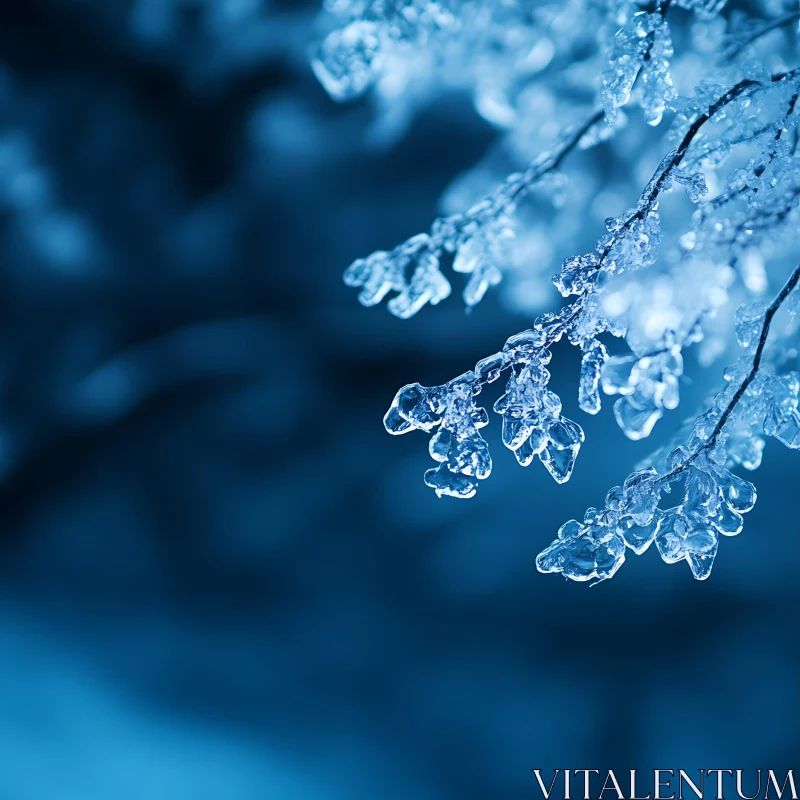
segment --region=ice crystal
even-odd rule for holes
[[[593,415],[600,411],[601,405],[599,386],[603,371],[608,359],[608,352],[603,343],[596,339],[591,339],[585,347],[581,365],[579,389],[579,404],[582,410]]]

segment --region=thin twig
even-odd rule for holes
[[[603,266],[606,258],[612,250],[637,221],[643,220],[653,209],[661,192],[668,183],[670,177],[684,159],[691,143],[704,124],[723,108],[751,88],[762,86],[761,82],[745,78],[723,94],[703,113],[695,119],[668,163],[659,176],[648,185],[648,190],[641,197],[636,210],[610,239],[603,249],[595,269],[600,270]],[[797,68],[787,73],[774,74],[770,79],[773,83],[795,76],[800,70]],[[794,109],[794,101],[790,108]]]
[[[763,355],[773,318],[789,295],[797,286],[800,281],[800,265],[798,265],[782,289],[765,312],[758,343],[750,370],[727,405],[708,440],[694,450],[687,460],[656,480],[658,484],[667,483],[688,469],[702,453],[714,447],[720,435],[734,410],[759,371]]]
[[[609,240],[601,252],[600,258],[595,268],[599,271],[603,266],[606,258],[612,250],[637,221],[643,220],[652,210],[656,203],[670,176],[683,160],[690,145],[697,134],[705,123],[724,107],[744,93],[748,89],[762,84],[750,79],[743,79],[724,94],[702,114],[698,116],[685,135],[669,162],[658,177],[648,185],[649,192],[641,197],[635,213],[630,216],[619,230]]]
[[[724,93],[701,114],[697,117],[683,138],[670,161],[658,177],[653,179],[641,197],[636,212],[629,217],[619,231],[612,236],[600,255],[596,270],[600,269],[612,249],[630,229],[636,220],[641,219],[653,208],[670,175],[682,162],[692,142],[704,124],[723,108],[750,89],[764,86],[761,82],[750,79],[743,79]],[[587,302],[593,291],[592,284],[590,284],[572,303],[562,309],[563,321],[553,339],[545,342],[541,347],[547,347],[563,335],[564,331],[578,319],[585,309]],[[786,73],[779,73],[771,76],[770,82],[775,83],[794,76],[800,71],[800,67]],[[474,383],[476,392],[488,382],[487,378],[477,377]],[[509,362],[503,366],[500,371],[504,372],[512,366]]]
[[[594,112],[588,119],[565,138],[558,150],[538,157],[530,163],[526,170],[511,177],[517,184],[504,200],[501,206],[506,209],[512,206],[526,194],[546,175],[557,170],[566,158],[579,144],[593,126],[601,121],[604,113],[602,109]],[[479,221],[484,211],[483,206],[502,194],[512,180],[508,179],[476,205],[482,210],[472,213],[458,213],[442,218],[437,218],[429,230],[427,238],[419,236],[419,245],[408,250],[409,243],[418,237],[413,237],[396,246],[391,253],[403,253],[408,256],[420,256],[426,252],[439,252],[444,246],[445,239],[455,236],[471,222]],[[494,207],[492,212],[496,213],[498,209]]]

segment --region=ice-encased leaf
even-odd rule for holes
[[[367,308],[381,302],[390,291],[402,291],[405,286],[402,271],[402,266],[393,258],[392,254],[382,251],[377,251],[365,259],[358,259],[352,263],[344,273],[344,283],[351,287],[363,287],[358,297],[359,302]]]
[[[415,426],[413,425],[399,413],[398,408],[393,404],[384,417],[384,426],[388,433],[395,435],[403,434],[413,430]]]
[[[505,358],[504,353],[500,352],[485,358],[477,363],[474,371],[478,378],[487,383],[491,383],[499,378],[505,365]]]
[[[672,79],[669,70],[670,60],[674,54],[668,25],[663,15],[657,13],[650,16],[652,27],[652,40],[643,62],[641,104],[644,111],[645,121],[653,127],[661,122],[664,112],[672,105],[675,96]]]
[[[486,479],[491,474],[492,464],[488,444],[479,434],[454,437],[447,460],[448,469],[457,472],[480,479]]]
[[[719,509],[717,515],[710,520],[716,530],[727,536],[734,536],[741,532],[743,525],[743,519],[741,515],[730,507],[726,501],[719,504]]]
[[[614,39],[610,66],[602,75],[602,99],[607,122],[612,123],[616,116],[616,110],[627,103],[649,45],[648,40],[650,15],[644,12],[637,12],[629,23],[616,32]]]
[[[541,461],[556,482],[560,484],[568,481],[571,476],[579,450],[579,446],[575,446],[563,448],[556,447],[552,442],[548,441],[543,450],[538,454]]]
[[[470,278],[463,291],[463,299],[468,308],[477,305],[483,298],[488,289],[500,283],[502,279],[502,273],[495,263],[496,255],[493,251],[491,232],[497,237],[503,236],[503,231],[495,231],[477,235],[469,236],[458,242],[453,264],[453,270],[460,273],[470,274]]]
[[[725,500],[732,510],[741,513],[746,513],[754,507],[757,497],[756,487],[751,483],[739,477],[723,467],[716,466],[713,470],[714,477],[723,495]]]
[[[458,242],[453,263],[453,270],[460,273],[471,273],[486,258],[485,243],[482,237],[471,236]]]
[[[655,539],[656,545],[663,559],[668,563],[675,563],[682,560],[688,560],[696,577],[700,579],[698,572],[707,577],[711,569],[718,545],[718,537],[715,530],[701,522],[697,524],[676,509],[672,509],[664,514]],[[703,569],[695,572],[695,566],[703,565]]]
[[[470,278],[463,291],[462,295],[464,302],[468,307],[472,307],[480,303],[489,288],[496,286],[502,281],[502,272],[493,264],[484,262],[473,270]]]
[[[656,514],[657,508],[661,495],[661,486],[658,472],[653,468],[633,472],[626,480],[623,485],[624,508],[625,514],[630,516],[639,526],[647,526]]]
[[[436,407],[438,402],[434,400],[434,391],[417,383],[406,385],[398,391],[384,419],[384,423],[388,432],[394,434],[407,432],[408,428],[401,424],[404,422],[413,427],[424,431],[429,431],[441,422],[441,413]]]
[[[669,69],[669,61],[673,53],[668,25],[662,13],[641,11],[634,14],[631,18],[614,36],[609,68],[603,73],[601,94],[607,122],[612,123],[619,108],[629,101],[637,77],[641,74],[642,83],[641,102],[648,124],[657,125],[674,96]]]
[[[756,435],[750,430],[738,432],[734,430],[729,434],[726,446],[729,457],[748,470],[756,470],[761,464],[763,450],[765,445],[764,439]]]
[[[770,409],[764,423],[765,433],[772,436],[786,446],[792,449],[800,449],[800,414],[796,409],[780,410],[773,405]]]
[[[548,441],[547,436],[542,428],[534,427],[529,436],[514,450],[517,460],[521,466],[529,466],[535,455],[539,455],[546,446]]]
[[[553,279],[554,284],[561,294],[565,297],[582,294],[588,290],[596,280],[598,276],[599,257],[595,252],[588,255],[568,258],[564,263],[561,270]]]
[[[675,181],[684,187],[691,202],[698,203],[708,191],[704,175],[700,173],[691,174],[678,171],[672,173]]]
[[[683,545],[688,531],[688,522],[683,516],[678,509],[668,509],[663,515],[655,540],[656,545],[664,561],[668,563],[676,563],[685,558],[685,551]]]
[[[713,547],[709,552],[703,553],[697,553],[693,552],[687,553],[686,559],[691,569],[693,576],[698,580],[705,580],[710,576],[717,552],[718,544],[716,541]]]
[[[442,462],[448,460],[453,442],[453,437],[452,432],[448,429],[439,429],[431,438],[429,444],[429,451],[431,456],[434,460]]]
[[[719,488],[713,477],[702,470],[691,468],[686,479],[683,507],[683,513],[687,515],[695,515],[699,520],[715,514],[720,504]]]
[[[491,473],[492,461],[488,445],[478,430],[489,423],[487,411],[475,405],[477,376],[472,372],[467,372],[442,386],[425,388],[419,384],[408,384],[397,393],[383,421],[388,432],[397,435],[416,429],[433,434],[429,442],[429,456],[440,465],[425,473],[425,483],[435,489],[438,496],[471,497],[475,492],[478,480],[486,479]]]

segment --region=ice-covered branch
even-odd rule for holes
[[[710,436],[694,449],[687,459],[677,465],[661,479],[661,483],[666,483],[674,479],[691,467],[706,452],[715,447],[720,435],[761,368],[763,355],[773,318],[800,281],[800,265],[794,271],[780,292],[769,306],[764,313],[756,349],[750,369],[741,381],[733,396],[721,412]]]
[[[561,399],[548,389],[550,347],[564,336],[583,351],[579,393],[580,406],[590,414],[600,410],[599,387],[608,358],[607,347],[596,337],[605,332],[621,337],[626,328],[614,325],[603,314],[598,291],[614,275],[653,264],[659,239],[658,201],[661,194],[670,189],[688,149],[706,122],[745,94],[794,77],[794,72],[771,77],[766,85],[748,77],[722,93],[692,122],[677,147],[664,158],[634,208],[607,223],[608,231],[592,253],[568,259],[554,281],[564,296],[576,298],[558,312],[539,316],[531,329],[510,338],[501,352],[480,361],[474,369],[439,387],[410,384],[398,392],[384,420],[387,431],[400,435],[416,428],[432,434],[430,453],[440,466],[427,472],[424,479],[438,494],[466,498],[474,495],[479,481],[489,476],[492,466],[488,445],[478,431],[489,422],[488,412],[474,403],[484,385],[498,379],[503,372],[511,371],[505,393],[493,407],[503,418],[503,441],[525,467],[537,456],[557,482],[569,480],[583,437],[581,426],[561,415]],[[616,413],[621,425],[632,439],[647,435],[662,409],[677,406],[677,378],[682,372],[680,346],[670,340],[654,356],[638,358],[635,365],[648,391],[644,405],[635,397],[622,397],[624,410]],[[679,176],[691,194],[699,194],[705,186],[689,176]]]
[[[743,527],[742,514],[753,508],[757,489],[725,468],[731,457],[725,445],[726,429],[737,415],[793,448],[800,448],[800,416],[797,412],[799,383],[797,373],[770,376],[754,391],[764,360],[764,354],[774,317],[800,283],[800,265],[761,316],[755,352],[731,397],[724,391],[710,411],[699,420],[688,443],[673,449],[668,458],[669,469],[661,475],[654,467],[632,473],[621,486],[611,488],[602,509],[589,508],[582,523],[572,519],[559,530],[558,538],[536,558],[540,572],[558,572],[575,581],[602,580],[612,577],[624,562],[627,548],[640,555],[654,542],[666,563],[687,560],[696,579],[708,578],[718,549],[719,535],[737,535]],[[663,510],[658,507],[663,492],[670,492],[670,484],[681,478],[685,481],[683,503]],[[735,380],[740,371],[732,369],[726,376]]]
[[[356,259],[345,272],[344,279],[348,286],[362,288],[358,299],[365,307],[379,304],[391,290],[398,294],[388,302],[388,311],[403,319],[411,317],[427,304],[436,305],[451,294],[450,283],[440,270],[440,260],[444,252],[454,253],[453,270],[471,275],[463,294],[465,303],[471,307],[480,301],[489,287],[497,284],[501,278],[494,249],[507,230],[509,217],[516,205],[543,177],[558,170],[565,159],[602,119],[603,111],[597,111],[575,130],[568,131],[559,145],[535,159],[524,172],[512,174],[488,196],[464,213],[438,218],[427,233],[415,235],[390,251],[377,251],[365,259]]]
[[[736,170],[729,176],[726,188],[709,201],[702,203],[697,213],[693,232],[682,240],[685,248],[694,252],[717,253],[733,267],[738,267],[741,257],[747,250],[760,245],[768,234],[774,236],[796,206],[800,197],[800,180],[794,168],[794,147],[783,134],[796,128],[795,111],[799,93],[793,88],[782,117],[778,123],[763,124],[763,118],[760,114],[753,128],[748,128],[746,133],[734,140],[734,146],[744,143],[753,143],[766,134],[773,134],[764,151],[744,168]],[[706,150],[695,159],[698,163],[720,157],[717,147]]]

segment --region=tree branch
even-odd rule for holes
[[[397,246],[392,253],[402,250],[411,255],[420,255],[425,252],[436,252],[443,248],[446,240],[458,234],[471,222],[479,220],[485,213],[487,209],[492,209],[494,216],[499,210],[509,208],[531,190],[533,186],[547,174],[556,171],[594,125],[603,119],[603,109],[594,112],[583,124],[567,135],[558,149],[537,157],[524,172],[512,175],[483,200],[468,211],[437,219],[430,228],[427,239],[420,242],[418,247],[407,250],[408,245],[415,237]],[[497,200],[503,201],[496,205]]]

